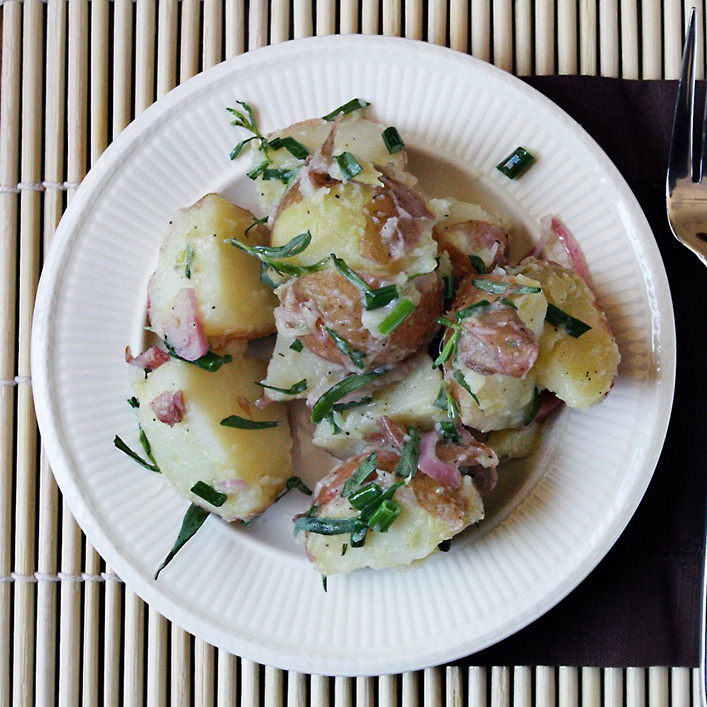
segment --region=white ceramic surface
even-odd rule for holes
[[[397,39],[359,36],[308,39],[269,47],[228,61],[185,83],[150,108],[111,145],[82,184],[60,224],[42,276],[36,306],[32,346],[33,387],[43,440],[60,487],[87,536],[127,584],[158,611],[203,639],[245,657],[290,670],[341,675],[393,673],[441,663],[488,646],[531,622],[569,593],[605,555],[631,517],[651,477],[664,437],[673,394],[675,356],[673,315],[665,273],[646,219],[616,169],[580,127],[548,100],[513,77],[479,61],[437,46]],[[208,192],[218,191],[247,207],[256,206],[246,157],[230,163],[229,150],[240,138],[224,108],[241,98],[257,107],[265,131],[323,113],[355,96],[371,101],[370,116],[397,127],[412,149],[412,161],[425,186],[437,196],[452,186],[456,196],[477,195],[514,213],[519,232],[534,235],[541,215],[557,213],[576,235],[586,255],[597,294],[616,331],[623,356],[620,378],[607,401],[583,414],[565,410],[551,425],[537,455],[504,473],[502,494],[489,500],[490,519],[420,567],[408,571],[362,572],[330,579],[328,594],[291,535],[291,516],[308,502],[294,491],[250,527],[234,528],[211,517],[155,583],[153,573],[173,542],[187,504],[152,474],[139,468],[111,445],[115,433],[137,446],[136,421],[125,400],[129,393],[123,347],[137,337],[144,319],[144,289],[170,215]],[[523,179],[508,181],[493,166],[520,143],[539,158]]]

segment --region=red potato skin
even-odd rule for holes
[[[509,243],[509,237],[505,230],[498,226],[481,220],[468,220],[445,227],[444,222],[436,226],[433,231],[433,236],[438,243],[440,250],[448,252],[451,262],[453,275],[459,280],[475,273],[468,256],[474,254],[481,250],[498,244],[498,251],[492,262],[484,262],[488,270],[492,270],[496,265],[503,267],[508,263]],[[463,251],[445,240],[445,232],[449,230],[460,230],[464,232],[467,240],[467,248]]]
[[[316,325],[316,331],[300,337],[304,346],[317,355],[336,364],[350,367],[352,361],[336,345],[328,333],[327,327],[347,341],[355,349],[364,353],[366,368],[397,363],[427,345],[438,329],[435,320],[443,310],[443,283],[437,275],[432,273],[421,276],[414,281],[422,297],[416,309],[391,335],[385,338],[374,337],[363,325],[361,319],[363,309],[362,292],[338,271],[329,270],[302,276],[292,286],[296,300],[311,304],[320,315]],[[373,287],[379,286],[372,282]]]

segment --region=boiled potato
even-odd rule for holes
[[[369,530],[363,547],[351,547],[350,534],[326,535],[307,532],[305,542],[307,554],[319,572],[325,575],[347,572],[366,567],[381,569],[403,566],[425,558],[437,550],[439,543],[452,537],[468,526],[484,517],[482,500],[470,476],[464,476],[460,488],[456,489],[439,484],[419,471],[411,483],[396,490],[393,499],[402,506],[402,512],[385,533]],[[317,516],[334,519],[355,517],[358,513],[341,493],[344,483],[366,458],[364,453],[343,463],[320,482],[315,489],[313,504],[318,507]],[[389,452],[378,452],[378,468],[370,478],[385,490],[398,480],[393,472],[399,458],[397,454]]]
[[[140,405],[137,411],[140,424],[150,442],[153,455],[163,475],[184,497],[229,521],[251,519],[272,504],[292,472],[291,450],[292,446],[286,405],[273,404],[262,412],[254,405],[262,390],[252,382],[264,377],[266,365],[259,360],[234,352],[234,360],[213,373],[174,358],[142,379],[134,382],[134,391]],[[278,426],[265,429],[237,429],[221,425],[221,421],[232,415],[259,421],[276,421]],[[217,508],[190,490],[200,481],[226,496],[226,502]]]
[[[620,356],[614,335],[604,313],[599,307],[591,290],[584,280],[576,274],[552,262],[529,260],[521,265],[520,272],[540,282],[548,302],[592,327],[578,338],[573,338],[562,329],[545,322],[543,334],[540,339],[540,353],[534,368],[539,384],[552,391],[569,406],[578,409],[585,409],[599,402],[608,394],[616,377]]]
[[[188,208],[177,212],[162,243],[156,270],[149,283],[149,319],[156,333],[163,337],[172,315],[171,311],[176,294],[184,288],[193,288],[197,299],[199,315],[212,348],[220,349],[227,340],[259,338],[274,332],[273,310],[277,299],[270,290],[260,282],[260,264],[256,259],[225,242],[227,238],[235,237],[252,245],[262,245],[268,243],[266,229],[253,228],[244,238],[244,231],[253,223],[253,216],[247,211],[232,204],[216,194],[209,194]]]
[[[505,461],[510,459],[527,457],[535,451],[539,445],[542,429],[542,423],[534,422],[527,426],[515,429],[504,429],[490,432],[484,443],[492,448],[498,457],[499,461]]]
[[[411,367],[403,380],[374,392],[370,403],[334,414],[334,420],[341,431],[336,433],[330,422],[326,419],[317,425],[312,442],[341,458],[360,452],[366,444],[364,440],[379,432],[378,423],[383,416],[404,427],[414,426],[422,430],[431,430],[437,422],[447,420],[445,411],[435,406],[442,382],[442,376],[439,370],[432,367],[432,359],[425,353],[419,353],[403,365]]]
[[[391,164],[399,170],[405,170],[407,163],[406,149],[391,155],[388,151],[382,138],[384,126],[363,118],[360,110],[343,116],[338,125],[334,143],[334,153],[350,152],[365,162],[384,167]],[[268,135],[268,139],[292,137],[308,149],[311,155],[323,144],[332,128],[333,123],[318,118],[297,123]],[[263,210],[268,215],[274,214],[278,204],[286,189],[284,184],[277,180],[263,180],[261,176],[256,182]],[[269,150],[269,156],[272,162],[271,169],[295,169],[303,162],[291,154],[286,148],[275,150]],[[254,157],[255,164],[262,160],[262,155],[258,152]],[[369,172],[368,176],[377,179],[377,173]],[[362,182],[362,175],[358,175],[357,180]]]

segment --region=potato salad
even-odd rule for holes
[[[613,386],[620,358],[613,330],[590,288],[587,267],[576,240],[556,215],[542,219],[542,239],[522,259],[510,259],[511,221],[474,203],[426,196],[408,167],[407,150],[398,129],[365,118],[366,101],[354,99],[321,118],[307,120],[263,136],[247,103],[229,110],[242,139],[231,152],[231,159],[253,157],[248,175],[259,196],[260,212],[257,216],[213,193],[175,215],[168,227],[148,289],[149,347],[136,355],[126,349],[143,452],[139,455],[116,436],[115,445],[149,470],[159,473],[191,503],[173,546],[157,575],[213,512],[227,522],[250,523],[292,488],[312,497],[292,524],[312,565],[324,576],[365,568],[382,569],[407,565],[449,548],[452,537],[484,519],[484,496],[494,490],[501,462],[534,452],[545,420],[564,405],[582,410],[601,402]],[[289,406],[306,406],[313,430],[312,442],[331,454],[331,470],[310,490],[293,471]],[[520,147],[497,166],[509,179],[520,178],[534,157]],[[251,355],[253,340],[268,338],[268,360]]]

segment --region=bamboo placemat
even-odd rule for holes
[[[295,0],[0,0],[2,47],[0,102],[0,569],[0,705],[249,705],[384,706],[483,705],[638,706],[697,705],[697,672],[682,668],[618,669],[504,666],[466,669],[445,667],[381,678],[329,678],[282,672],[232,656],[187,634],[144,605],[104,563],[81,532],[61,498],[42,451],[34,417],[29,366],[30,328],[34,295],[43,256],[61,216],[84,175],[112,139],[139,113],[178,83],[231,56],[272,43],[316,34],[361,33],[400,35],[450,46],[519,74],[594,74],[631,78],[676,78],[686,11],[697,6],[699,78],[704,77],[704,3],[687,0]]]

